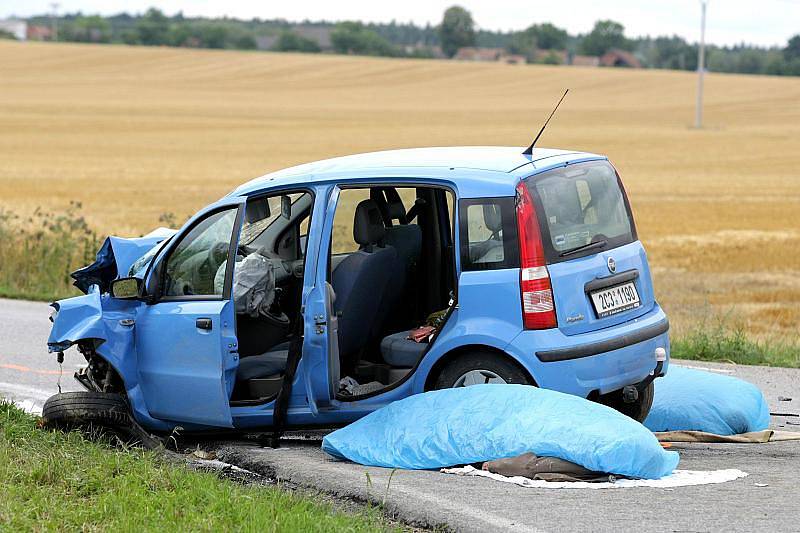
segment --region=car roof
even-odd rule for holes
[[[579,160],[605,158],[599,155],[576,151],[540,148],[534,149],[531,155],[523,155],[524,148],[488,146],[459,146],[455,147],[442,147],[399,149],[358,154],[322,160],[291,167],[253,179],[234,190],[231,195],[245,195],[267,188],[334,180],[338,183],[361,180],[365,178],[398,175],[410,176],[409,171],[415,171],[412,175],[422,177],[438,177],[448,180],[453,180],[452,170],[460,169],[480,172],[459,173],[457,178],[459,185],[467,186],[470,179],[480,181],[482,190],[486,188],[488,179],[506,187],[516,185],[516,180],[509,179],[509,174],[522,174],[538,168]]]

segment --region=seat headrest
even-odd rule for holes
[[[353,230],[353,235],[355,242],[362,246],[366,246],[381,243],[385,235],[385,229],[379,208],[375,201],[371,200],[363,200],[357,206],[355,212]]]
[[[406,224],[406,210],[401,199],[399,194],[395,188],[387,188],[385,191],[386,198],[388,205],[388,210],[390,219],[395,220],[393,219],[399,220],[401,224]]]
[[[491,232],[496,233],[502,229],[502,221],[500,208],[498,204],[483,204],[483,213],[485,225]]]

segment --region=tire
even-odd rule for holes
[[[622,399],[622,391],[617,391],[601,398],[599,402],[611,407],[625,415],[641,423],[646,419],[651,409],[654,398],[654,383],[651,382],[644,391],[640,393],[637,401],[630,403],[625,403]]]
[[[48,428],[68,430],[93,426],[115,430],[125,430],[131,426],[131,421],[129,408],[124,396],[118,394],[84,391],[57,394],[50,397],[44,404],[42,416],[43,425]]]
[[[535,385],[521,368],[506,357],[490,351],[476,351],[462,355],[447,363],[441,370],[434,384],[434,390],[474,385],[475,381],[486,380],[483,382]]]

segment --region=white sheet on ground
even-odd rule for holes
[[[554,482],[538,480],[534,480],[520,476],[508,477],[477,469],[468,465],[463,467],[440,469],[442,473],[466,476],[473,476],[489,478],[498,481],[514,484],[528,488],[569,489],[607,489],[640,487],[669,488],[686,486],[723,483],[747,476],[745,472],[735,469],[730,469],[706,471],[675,470],[672,474],[662,478],[653,480],[637,479],[620,479],[613,482]]]

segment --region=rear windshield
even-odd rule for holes
[[[628,202],[624,195],[615,169],[606,161],[595,161],[566,166],[530,177],[526,181],[529,191],[534,199],[542,233],[543,243],[550,263],[593,254],[633,242],[636,236]],[[606,244],[592,246],[584,251],[575,250],[588,244],[601,242]]]

